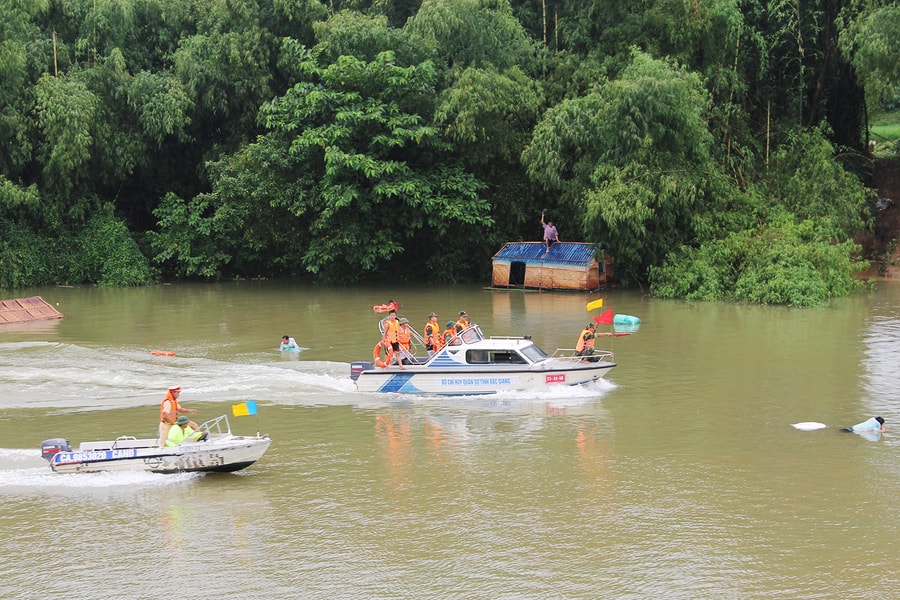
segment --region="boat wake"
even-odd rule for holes
[[[252,362],[245,356],[238,362],[182,356],[156,357],[145,351],[131,348],[88,348],[71,344],[45,343],[0,343],[0,409],[25,408],[52,408],[88,411],[158,404],[167,386],[177,384],[185,390],[185,400],[192,403],[229,401],[236,402],[248,399],[289,404],[316,404],[321,399],[333,400],[357,389],[348,377],[348,363],[318,361],[279,361],[268,355],[255,357],[261,362]]]
[[[0,490],[11,493],[18,493],[29,490],[65,494],[73,490],[121,488],[125,490],[132,490],[136,487],[152,487],[178,485],[193,481],[204,476],[199,473],[162,474],[139,471],[63,474],[58,474],[49,469],[39,450],[0,448]]]

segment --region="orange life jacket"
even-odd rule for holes
[[[411,329],[407,326],[406,328],[400,327],[398,329],[398,340],[401,346],[402,347],[408,350],[410,349],[410,341],[412,333]]]
[[[461,316],[456,323],[455,326],[456,331],[459,332],[468,327],[470,324],[467,318]]]
[[[582,330],[575,349],[578,352],[594,347],[595,339],[595,332],[589,328],[586,328]]]
[[[423,336],[426,346],[431,346],[432,350],[436,351],[443,347],[443,341],[440,334],[440,328],[438,323],[433,323],[429,320],[425,325],[423,329],[424,336]]]
[[[445,330],[442,334],[443,344],[444,346],[448,345],[451,339],[456,336],[457,332],[455,326],[451,326]]]
[[[394,319],[395,320],[388,319],[385,323],[384,335],[384,339],[392,343],[395,343],[399,341],[399,324],[398,320]]]
[[[178,415],[178,402],[172,394],[171,391],[167,391],[167,393],[161,404],[160,413],[160,421],[169,424],[173,424],[176,422]]]

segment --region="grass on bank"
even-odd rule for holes
[[[900,109],[895,111],[881,112],[872,116],[870,123],[870,140],[875,142],[875,153],[881,155],[896,153],[900,145]]]

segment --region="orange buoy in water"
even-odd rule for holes
[[[377,305],[373,306],[373,312],[386,312],[390,310],[396,310],[399,306],[395,301],[391,301],[385,304]]]
[[[170,351],[158,350],[153,350],[152,349],[151,354],[155,356],[175,356],[175,352]]]

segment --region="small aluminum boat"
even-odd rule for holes
[[[112,441],[82,442],[74,452],[67,439],[55,438],[42,442],[42,456],[49,461],[51,469],[58,473],[64,473],[137,470],[164,473],[187,472],[231,472],[246,468],[263,456],[272,441],[268,435],[244,436],[233,435],[226,414],[199,425],[200,431],[209,432],[206,441],[185,441],[177,446],[160,448],[157,439],[139,439],[132,436],[122,436]]]

